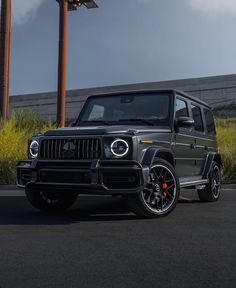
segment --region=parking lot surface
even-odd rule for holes
[[[180,200],[174,212],[164,218],[148,220],[139,219],[133,214],[128,212],[123,199],[114,197],[80,196],[72,209],[62,215],[47,215],[32,208],[24,196],[22,191],[0,190],[0,287],[79,287],[83,288],[90,287],[196,287],[236,287],[236,190],[222,190],[222,198],[216,203],[199,203],[196,192],[187,190],[182,192],[182,196],[187,197]]]

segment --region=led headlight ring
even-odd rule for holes
[[[126,155],[128,153],[129,149],[129,145],[125,140],[121,139],[117,139],[111,143],[111,150],[112,154],[118,157],[122,157]],[[123,148],[123,152],[122,150]]]

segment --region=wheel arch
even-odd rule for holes
[[[214,160],[214,161],[218,163],[220,167],[221,167],[223,163],[222,162],[222,158],[220,154],[219,153],[215,153]]]
[[[141,163],[143,166],[147,166],[151,167],[155,159],[156,158],[160,158],[165,160],[170,163],[173,167],[175,166],[174,155],[173,157],[172,151],[166,148],[160,147],[152,147],[148,148],[144,155],[142,160]]]
[[[205,164],[204,166],[202,176],[203,174],[203,179],[207,179],[209,176],[210,170],[211,172],[212,165],[214,161],[221,167],[222,165],[222,159],[220,154],[216,152],[211,152],[209,153],[208,153],[206,157]]]

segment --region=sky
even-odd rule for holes
[[[69,13],[68,50],[67,81],[67,89],[75,89],[133,83],[148,82],[199,77],[236,73],[236,39],[235,35],[236,19],[236,0],[95,0],[100,8],[87,10],[84,6],[78,10]],[[58,42],[58,26],[59,10],[57,0],[12,0],[13,9],[11,55],[11,85],[10,94],[14,95],[53,91],[57,90]]]

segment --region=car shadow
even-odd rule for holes
[[[178,203],[185,204],[190,204],[201,203],[201,201],[196,199],[192,199],[184,197],[180,197],[178,201]]]
[[[82,196],[78,197],[78,201],[74,204],[72,208],[65,212],[61,213],[47,213],[36,210],[32,207],[24,196],[0,196],[0,225],[65,225],[82,222],[107,221],[131,221],[141,219],[131,212],[123,197],[99,196]],[[184,197],[180,197],[179,204],[196,204],[201,201]]]
[[[18,196],[0,196],[0,225],[64,225],[87,221],[118,221],[137,220],[139,218],[129,211],[125,201],[122,197],[100,197],[80,196],[78,200],[70,210],[62,213],[47,213],[36,210],[27,201],[26,197]]]

